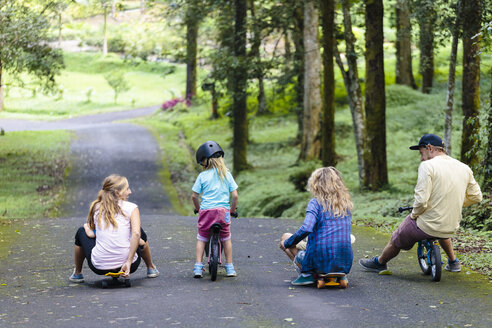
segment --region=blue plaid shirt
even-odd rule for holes
[[[353,255],[351,244],[351,214],[341,217],[333,217],[331,210],[323,212],[322,206],[313,197],[308,204],[306,212],[306,216],[303,224],[297,232],[284,242],[285,248],[290,248],[294,246],[304,238],[309,236],[307,243],[306,252],[302,265],[301,272],[306,273],[321,273],[340,272],[349,273],[352,265]]]

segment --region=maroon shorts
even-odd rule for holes
[[[413,220],[409,214],[399,226],[397,230],[392,234],[391,239],[392,244],[399,249],[409,250],[413,247],[416,242],[433,237],[427,234],[418,228],[416,220]]]
[[[220,234],[220,240],[223,241],[227,240],[231,238],[230,228],[230,224],[231,218],[229,210],[225,208],[213,208],[215,209],[203,210],[199,210],[198,227],[198,232],[197,239],[201,241],[207,242],[209,240],[210,232],[210,227],[215,223],[221,223],[222,227]]]

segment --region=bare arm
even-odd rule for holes
[[[135,208],[130,218],[131,233],[130,242],[130,248],[128,257],[126,261],[120,270],[125,272],[123,276],[128,277],[130,272],[131,265],[139,243],[140,237],[140,226],[141,228],[139,209]]]
[[[198,212],[200,208],[199,194],[195,192],[193,192],[192,199],[195,209]]]
[[[237,189],[231,192],[231,194],[232,200],[230,209],[230,213],[235,213],[237,208],[238,196],[238,194]]]
[[[88,224],[86,222],[83,226],[86,234],[89,238],[95,238],[96,236],[93,230],[91,229],[90,228]]]

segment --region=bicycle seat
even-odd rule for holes
[[[220,230],[222,229],[222,225],[219,223],[215,223],[209,228],[212,230]]]

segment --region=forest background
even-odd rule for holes
[[[218,0],[158,1],[80,0],[74,1],[22,0],[0,2],[0,118],[51,120],[108,111],[125,110],[159,104],[162,110],[150,117],[136,121],[151,128],[161,145],[164,167],[161,178],[173,196],[175,208],[190,215],[189,191],[199,169],[194,160],[194,150],[209,138],[218,141],[225,150],[227,162],[240,186],[240,215],[251,217],[303,218],[309,194],[305,189],[307,179],[315,167],[333,165],[340,169],[354,201],[353,223],[391,232],[402,218],[396,211],[399,206],[411,205],[419,160],[418,154],[407,149],[426,132],[444,136],[448,153],[472,167],[484,193],[484,201],[465,210],[461,228],[453,242],[466,266],[492,275],[492,199],[492,100],[491,5],[488,0],[462,1],[427,0],[341,1],[228,1]],[[61,215],[56,210],[63,199],[63,180],[69,171],[68,152],[71,135],[65,131],[4,133],[0,131],[0,214],[3,224],[15,219]]]

